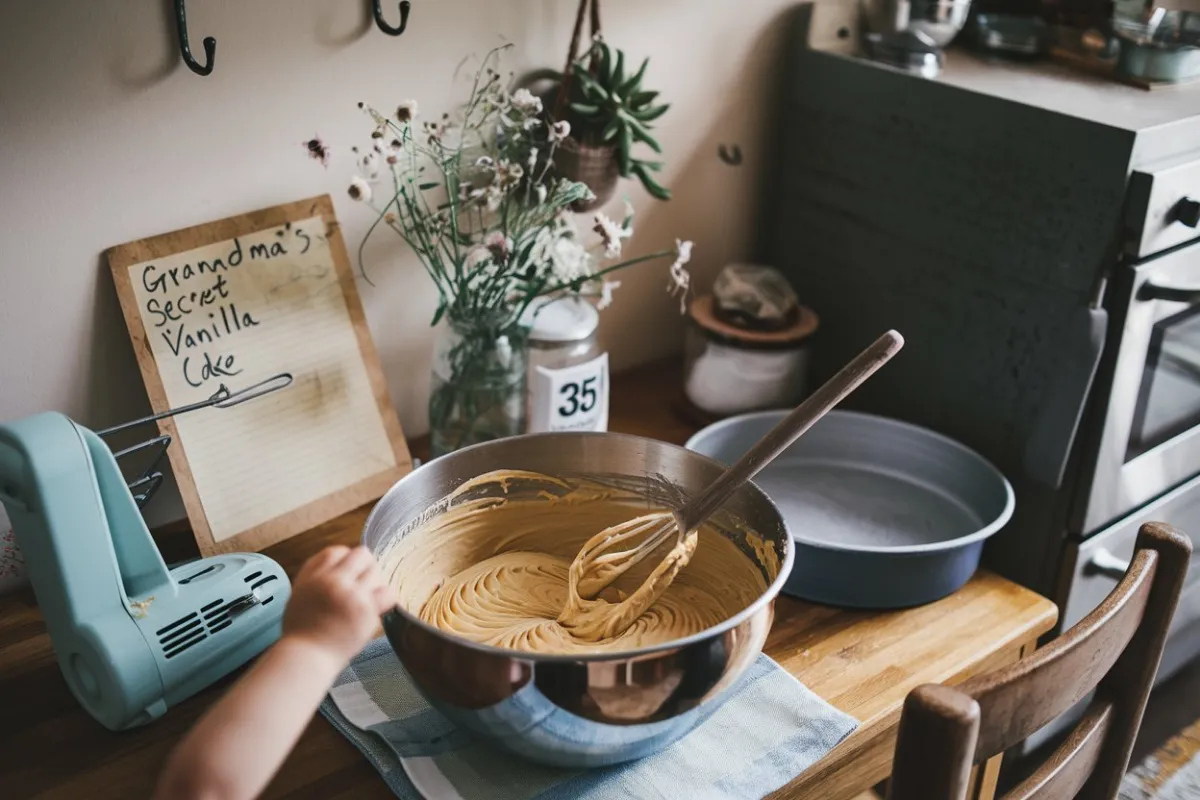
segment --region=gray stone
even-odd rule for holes
[[[714,284],[713,293],[718,314],[723,317],[742,320],[749,324],[770,327],[781,327],[791,319],[798,305],[797,295],[788,281],[779,271],[767,266],[734,263],[727,266],[720,272]]]

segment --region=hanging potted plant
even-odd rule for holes
[[[570,134],[555,153],[555,168],[564,177],[587,185],[594,196],[575,205],[576,211],[587,211],[601,206],[611,199],[621,178],[636,177],[651,195],[661,200],[670,199],[670,193],[652,174],[662,170],[663,162],[639,158],[636,151],[643,146],[660,155],[663,149],[651,132],[655,122],[669,109],[668,105],[655,103],[659,92],[646,90],[643,85],[649,60],[645,59],[636,71],[627,70],[626,54],[608,46],[599,36],[598,0],[591,0],[593,38],[591,47],[582,60],[576,57],[579,37],[589,0],[581,0],[566,67],[560,79],[551,121],[564,120],[570,124]]]
[[[379,230],[392,230],[415,252],[440,295],[432,323],[436,328],[429,413],[434,456],[473,444],[522,432],[524,421],[528,310],[537,298],[574,294],[594,297],[604,309],[617,285],[608,275],[636,263],[672,257],[669,288],[686,296],[691,242],[676,242],[674,248],[620,261],[623,241],[632,235],[632,208],[621,222],[596,214],[594,242],[584,242],[569,208],[593,196],[584,184],[555,175],[550,166],[570,129],[566,121],[547,124],[540,99],[524,88],[509,92],[494,64],[502,47],[490,52],[477,73],[467,103],[457,114],[418,124],[416,102],[405,102],[390,116],[362,104],[373,124],[371,148],[355,152],[359,172],[348,187],[352,198],[370,205],[376,215],[367,237]],[[328,151],[318,139],[305,143],[311,156],[327,162]],[[360,268],[367,277],[360,247]]]

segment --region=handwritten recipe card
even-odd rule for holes
[[[168,452],[202,554],[265,547],[378,498],[412,465],[366,324],[330,199],[322,196],[113,248],[108,253],[121,304],[155,413],[207,400],[223,387],[234,393],[288,372],[290,386],[228,408],[209,407],[162,420],[159,427],[175,439]]]

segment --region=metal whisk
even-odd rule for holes
[[[676,511],[655,512],[606,529],[587,542],[571,564],[567,605],[558,621],[583,638],[598,639],[619,635],[653,604],[691,557],[696,545],[698,528],[735,493],[800,437],[807,430],[870,377],[902,348],[904,340],[896,331],[889,331],[856,357],[803,402],[708,487]],[[595,599],[599,592],[674,536],[675,545],[646,581],[633,594],[616,604]]]

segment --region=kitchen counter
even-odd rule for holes
[[[778,793],[777,797],[837,799],[855,797],[887,776],[903,697],[914,687],[925,682],[954,682],[1012,661],[1033,648],[1038,637],[1052,627],[1058,614],[1052,602],[988,572],[980,572],[962,590],[935,604],[898,612],[843,611],[780,597],[766,652],[817,694],[862,722],[858,730],[824,759]],[[63,681],[32,594],[26,590],[0,598],[0,771],[4,778],[4,796],[19,798],[148,798],[158,770],[173,745],[231,679],[194,696],[147,727],[122,733],[108,733],[78,706]],[[315,718],[264,796],[271,798],[387,798],[393,796],[362,756],[321,718]],[[679,370],[673,365],[658,364],[614,377],[609,428],[682,444],[696,428],[673,410],[670,401],[679,386]],[[369,509],[364,507],[265,551],[293,575],[305,559],[325,544],[356,544]],[[171,562],[196,554],[186,529],[178,526],[159,535],[163,555]],[[999,765],[995,760],[976,772],[978,796],[991,795]],[[425,456],[423,442],[413,442],[414,455]]]

